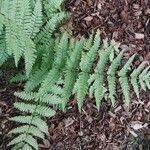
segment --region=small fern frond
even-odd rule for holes
[[[109,68],[107,73],[108,77],[107,76],[108,83],[109,95],[109,99],[110,97],[113,107],[115,102],[115,97],[114,97],[116,93],[116,78],[115,80],[116,76],[115,77],[116,73],[116,72],[121,62],[121,60],[123,56],[124,51],[121,51],[118,55],[112,62],[112,63]]]
[[[150,79],[150,74],[149,69],[150,71],[150,66],[149,66],[145,68],[139,76],[139,81],[140,85],[145,92],[146,90],[146,85],[148,87],[145,82],[146,79],[147,84],[149,79],[150,81],[149,77]],[[148,72],[149,72],[149,73],[148,74]]]
[[[32,147],[27,144],[25,144],[22,149],[23,150],[32,150]]]
[[[31,124],[39,128],[40,130],[41,131],[45,133],[48,133],[48,126],[40,117],[36,116],[35,117],[31,116],[18,116],[10,118],[11,121],[13,121],[25,124]]]
[[[36,98],[36,93],[30,92],[16,92],[13,94],[23,100],[30,101]]]
[[[42,69],[38,69],[31,75],[29,79],[26,83],[24,87],[26,89],[23,89],[27,92],[29,92],[33,90],[38,86],[40,85],[40,84],[44,79],[48,73],[47,69],[43,68]]]
[[[29,104],[17,102],[14,104],[15,108],[16,108],[23,112],[30,113],[35,113],[41,115],[41,116],[50,117],[55,115],[55,111],[48,107],[39,105],[31,104]]]
[[[77,79],[76,86],[77,102],[79,111],[81,112],[81,108],[82,108],[85,97],[87,93],[88,88],[88,84],[89,74],[90,73],[82,72],[79,74],[79,78]]]
[[[100,32],[101,31],[97,30],[94,40],[94,44],[93,45],[89,51],[81,62],[80,66],[82,71],[85,72],[83,71],[87,72],[90,72],[91,68],[92,65],[94,61],[96,56],[99,49],[100,43]]]
[[[96,56],[99,49],[100,43],[100,33],[99,29],[96,33],[94,40],[94,44],[93,45],[89,51],[86,55],[81,61],[80,67],[81,69],[81,73],[79,75],[78,79],[76,83],[76,90],[77,98],[78,108],[81,113],[81,110],[85,97],[87,93],[88,87],[88,80],[90,76],[89,74],[91,69],[91,67],[94,61]]]
[[[25,64],[25,68],[27,77],[28,77],[31,71],[36,59],[36,55],[35,54],[36,52],[35,45],[32,40],[25,36],[24,38],[25,38],[24,44],[25,50],[24,49]]]
[[[38,150],[38,144],[35,138],[34,139],[31,135],[27,135],[25,141],[23,142],[25,142],[31,146],[36,150]]]
[[[19,82],[23,82],[29,79],[28,78],[26,75],[27,74],[21,73],[19,73],[17,74],[13,77],[12,78],[10,81],[12,83],[13,82],[17,82],[15,83]]]
[[[28,30],[28,31],[30,34],[31,39],[35,39],[34,38],[40,30],[40,28],[42,24],[42,7],[41,0],[37,0],[35,4],[35,5],[32,16],[31,17],[31,21],[32,19],[31,24],[31,25],[29,29]]]
[[[142,70],[144,69],[145,65],[147,62],[143,62],[137,67],[139,68],[134,69],[131,75],[131,83],[136,94],[139,99],[139,90],[138,81],[138,77]]]
[[[76,68],[78,68],[80,61],[81,57],[81,53],[83,49],[84,40],[82,39],[78,42],[77,40],[74,51],[71,54],[70,59],[68,59],[66,66],[65,76],[64,85],[63,91],[62,94],[63,103],[62,105],[62,109],[65,110],[65,108],[70,96],[71,96],[72,92],[72,90],[76,81],[77,75],[78,72],[77,72]]]
[[[136,55],[137,54],[135,54],[131,56],[127,62],[119,72],[118,75],[121,76],[126,76],[126,74],[132,63]]]
[[[125,102],[127,105],[128,106],[129,106],[130,98],[129,94],[130,96],[130,91],[129,93],[130,89],[128,81],[128,79],[125,75],[124,77],[120,77],[119,80],[123,94],[125,98]]]
[[[42,27],[44,28],[40,31],[35,40],[36,43],[40,42],[41,43],[47,43],[49,42],[49,38],[51,38],[52,34],[60,22],[64,19],[65,15],[64,12],[62,12],[57,14],[56,14],[49,20],[45,26],[46,27]]]
[[[106,65],[109,60],[109,57],[114,46],[115,45],[111,45],[105,49],[100,55],[100,58],[98,63],[95,69],[95,80],[93,86],[94,84],[94,97],[95,95],[97,109],[99,110],[102,98],[103,98],[104,94],[104,86],[103,88],[104,82],[104,77],[103,73],[105,69]]]
[[[95,80],[93,84],[94,88],[94,96],[96,101],[96,105],[99,112],[101,102],[104,95],[104,80],[103,75],[97,73],[96,75],[95,73]]]
[[[47,8],[45,8],[48,16],[51,17],[54,13],[58,12],[58,11],[60,8],[60,6],[64,0],[50,0],[52,1],[48,1],[45,6]]]
[[[15,138],[10,142],[9,142],[8,146],[14,145],[24,141],[26,137],[26,134],[24,133],[20,135]]]
[[[54,60],[53,69],[50,70],[47,76],[44,80],[41,85],[41,88],[39,90],[39,94],[42,95],[48,91],[49,87],[54,85],[58,80],[60,76],[61,72],[63,69],[65,65],[67,53],[68,47],[68,37],[67,33],[64,33],[61,39],[57,50],[56,55]]]
[[[25,125],[18,127],[11,130],[9,133],[10,134],[24,133],[28,133],[33,135],[34,136],[38,137],[42,139],[44,139],[44,134],[37,128],[33,126],[29,125]]]

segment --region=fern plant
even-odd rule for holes
[[[44,134],[48,132],[48,127],[43,118],[53,116],[58,108],[66,110],[70,98],[73,94],[77,100],[77,102],[79,111],[81,111],[88,92],[95,100],[98,111],[103,98],[111,99],[110,100],[114,106],[117,96],[117,84],[120,83],[121,89],[124,96],[125,103],[129,106],[130,98],[130,88],[129,84],[131,84],[138,98],[139,97],[140,91],[140,87],[144,90],[150,89],[150,67],[148,62],[143,62],[136,68],[129,71],[136,56],[136,54],[130,57],[126,63],[122,66],[122,62],[124,51],[119,52],[115,50],[120,46],[115,42],[113,40],[109,42],[106,39],[103,43],[100,38],[100,32],[99,30],[88,39],[81,38],[80,40],[71,37],[65,32],[57,37],[53,34],[66,15],[60,8],[61,4],[63,0],[43,0],[45,1],[37,0],[0,0],[0,66],[10,57],[14,57],[16,67],[22,57],[25,63],[25,71],[22,73],[15,76],[10,82],[25,81],[24,92],[15,92],[15,96],[21,99],[13,105],[24,114],[13,117],[10,120],[17,122],[21,125],[11,130],[9,134],[17,134],[9,144],[13,150],[23,150],[38,149],[37,138],[44,139]]]
[[[136,68],[129,72],[129,70],[135,58],[136,54],[130,57],[126,63],[122,66],[121,60],[123,59],[124,50],[118,53],[115,49],[119,44],[113,41],[107,42],[102,43],[100,39],[100,34],[99,29],[95,35],[87,49],[87,40],[83,38],[80,40],[69,40],[67,33],[64,33],[61,38],[57,38],[52,47],[46,46],[49,51],[48,55],[45,55],[45,51],[42,50],[40,51],[31,74],[30,75],[25,84],[24,92],[18,92],[14,94],[25,102],[15,102],[15,107],[21,111],[27,113],[27,116],[21,116],[12,118],[13,121],[21,122],[24,125],[10,131],[10,133],[22,133],[11,142],[10,141],[10,145],[17,144],[22,147],[27,146],[37,149],[37,143],[33,137],[43,138],[43,133],[47,127],[44,125],[44,129],[42,129],[42,126],[39,127],[37,122],[33,122],[36,120],[41,121],[43,125],[44,123],[41,119],[43,117],[49,117],[55,114],[55,112],[52,108],[57,105],[62,109],[65,110],[71,96],[73,93],[76,97],[79,111],[81,111],[86,96],[89,90],[96,102],[97,109],[99,110],[102,99],[108,97],[114,106],[117,96],[116,86],[119,81],[124,98],[125,102],[129,106],[130,98],[130,90],[129,81],[133,88],[138,98],[140,92],[139,87],[141,86],[143,90],[150,89],[150,68],[148,62],[143,62]],[[49,63],[49,58],[51,58],[51,62]],[[32,133],[33,130],[37,133]],[[93,66],[96,64],[96,67]],[[23,120],[20,118],[24,118]]]
[[[46,0],[43,2],[40,0],[32,1],[34,0],[24,0],[20,1],[16,0],[3,0],[5,1],[0,1],[0,35],[1,42],[0,43],[1,50],[0,54],[0,58],[4,58],[0,60],[0,65],[2,65],[7,58],[8,56],[12,56],[13,55],[15,62],[16,66],[18,66],[19,61],[21,57],[23,57],[25,62],[25,66],[26,74],[28,77],[30,73],[31,72],[37,57],[38,49],[40,44],[46,45],[51,38],[52,38],[52,34],[58,25],[63,19],[65,15],[65,13],[60,10],[59,12],[58,10],[62,2],[62,0],[54,1],[56,0],[52,0],[50,4],[48,0]],[[46,11],[49,8],[53,9],[50,12]],[[46,14],[42,14],[44,10]],[[46,4],[45,7],[43,7],[43,4]]]

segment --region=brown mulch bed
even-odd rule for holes
[[[68,25],[69,30],[76,36],[80,36],[83,35],[88,36],[93,30],[100,29],[101,31],[102,38],[107,38],[105,37],[112,39],[112,38],[121,43],[121,47],[131,53],[135,53],[136,52],[140,54],[140,55],[144,57],[144,59],[150,61],[150,1],[148,0],[66,0],[66,8],[71,14],[71,19]]]
[[[49,129],[49,135],[47,135],[47,139],[39,144],[40,150],[150,150],[147,145],[150,144],[150,91],[146,92],[141,91],[140,98],[138,100],[131,90],[131,101],[130,108],[128,108],[123,104],[122,95],[118,93],[118,101],[114,108],[112,107],[109,101],[103,101],[100,112],[97,112],[94,101],[88,98],[81,114],[77,111],[74,99],[70,102],[69,110],[66,113],[58,112],[55,117],[48,119]],[[100,29],[101,31],[102,38],[107,38],[111,39],[113,38],[121,43],[121,48],[126,50],[130,54],[137,52],[142,58],[142,59],[150,61],[150,0],[66,0],[66,8],[71,14],[71,18],[67,26],[75,36],[79,37],[82,35],[88,36],[93,30]],[[16,115],[18,112],[13,107],[13,103],[17,100],[12,94],[22,86],[18,85],[9,85],[2,79],[0,79],[0,150],[8,150],[7,144],[10,139],[10,135],[7,134],[14,125],[14,124],[8,121],[9,117]]]

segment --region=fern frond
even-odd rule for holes
[[[48,16],[50,17],[53,16],[54,13],[58,12],[58,11],[60,8],[60,6],[64,0],[50,0],[52,1],[48,1],[45,5],[45,8]]]
[[[68,35],[65,33],[64,33],[60,41],[57,52],[56,51],[56,56],[54,62],[53,67],[50,71],[47,76],[44,80],[41,85],[41,88],[39,90],[39,94],[42,95],[49,89],[49,87],[54,85],[58,80],[60,76],[61,72],[62,69],[64,68],[66,60],[67,53],[68,43]]]
[[[29,79],[26,83],[24,87],[24,90],[27,92],[29,92],[33,90],[38,86],[40,85],[40,84],[44,79],[48,73],[47,69],[43,68],[42,69],[38,69],[31,75]]]
[[[11,121],[15,121],[18,122],[25,124],[30,124],[34,125],[40,129],[40,131],[45,132],[43,133],[48,133],[48,126],[42,119],[37,116],[33,117],[34,116],[18,116],[10,118]]]
[[[33,126],[29,125],[23,125],[25,126],[21,126],[13,129],[8,133],[11,134],[23,133],[32,134],[34,136],[38,137],[42,139],[44,139],[44,134],[37,128]]]
[[[13,82],[20,82],[25,81],[29,78],[25,75],[27,74],[21,73],[16,74],[13,78],[12,76],[12,79],[10,80],[11,84]]]
[[[85,57],[81,62],[80,66],[82,71],[85,72],[83,71],[87,72],[90,72],[92,64],[93,64],[93,60],[94,61],[96,56],[99,49],[100,43],[100,32],[101,31],[97,30],[94,40],[94,44],[93,45],[89,51],[86,55]]]
[[[32,150],[32,147],[27,144],[25,144],[22,148],[22,150]]]
[[[131,56],[127,62],[119,72],[118,75],[121,76],[126,76],[126,74],[132,63],[136,55],[137,54],[135,54]]]
[[[101,53],[100,58],[95,70],[95,80],[93,86],[94,84],[94,97],[95,95],[97,109],[99,110],[100,104],[104,94],[104,86],[103,88],[104,82],[104,77],[103,73],[107,63],[109,61],[109,57],[114,46],[115,45],[111,45],[108,47]]]
[[[30,135],[27,135],[25,141],[27,143],[31,146],[36,150],[38,150],[38,144],[36,140]]]
[[[30,35],[31,39],[35,39],[34,38],[40,30],[40,28],[42,24],[42,15],[43,17],[42,12],[42,7],[41,0],[37,0],[35,3],[35,5],[32,16],[31,17],[31,24],[29,30],[28,28],[28,32]]]
[[[145,92],[146,90],[146,85],[144,81],[145,76],[147,75],[150,68],[150,66],[149,66],[145,68],[139,76],[139,81],[140,85]]]
[[[7,20],[7,24],[5,25],[6,27],[6,41],[7,53],[10,55],[14,54],[13,55],[15,60],[15,65],[17,66],[20,59],[23,53],[23,51],[21,47],[20,40],[19,42],[21,32],[20,29],[17,28],[17,24],[13,22],[11,22],[11,25]]]
[[[36,98],[36,93],[30,92],[16,92],[13,94],[21,99],[28,101],[30,101]]]
[[[125,98],[125,102],[127,105],[128,106],[129,106],[130,98],[130,89],[128,81],[128,79],[125,75],[124,77],[120,77],[119,80],[123,94]]]
[[[139,90],[138,81],[138,77],[142,70],[144,69],[145,65],[147,62],[143,62],[137,67],[139,68],[134,69],[131,75],[131,83],[136,94],[139,99]]]
[[[131,65],[136,55],[135,53],[134,55],[132,55],[120,71],[119,71],[118,75],[120,76],[119,79],[121,86],[121,88],[123,92],[125,99],[125,103],[129,106],[130,99],[129,92],[130,94],[130,89],[127,76],[127,72]]]
[[[0,35],[0,66],[7,60],[9,56],[8,56],[6,48],[5,35],[2,31]]]
[[[103,75],[97,73],[96,75],[95,73],[95,80],[93,84],[94,88],[94,96],[96,101],[96,105],[99,112],[99,110],[100,106],[102,98],[103,98],[104,94],[104,84],[103,86],[104,82],[104,78]]]
[[[71,54],[70,58],[68,59],[65,73],[64,88],[63,87],[62,98],[63,103],[62,106],[63,110],[65,110],[65,108],[70,96],[71,96],[73,87],[76,81],[77,75],[78,72],[77,72],[76,68],[78,68],[80,61],[81,57],[81,53],[83,49],[84,40],[82,39],[78,42],[77,40],[74,51]]]
[[[30,113],[35,113],[41,115],[41,116],[50,117],[55,115],[55,111],[48,107],[39,105],[31,104],[29,104],[21,103],[18,102],[14,104],[15,108],[16,108],[23,112]]]
[[[115,101],[115,97],[114,97],[116,93],[116,82],[115,77],[116,79],[115,75],[118,68],[121,62],[121,60],[123,56],[124,51],[121,51],[118,55],[112,62],[112,63],[109,68],[107,73],[108,77],[107,76],[108,84],[109,94],[109,98],[110,98],[113,105],[114,105]]]
[[[77,98],[78,108],[80,112],[81,110],[85,96],[86,96],[88,88],[88,80],[90,76],[89,73],[91,69],[91,67],[94,61],[98,51],[100,44],[100,34],[99,29],[96,34],[94,39],[94,43],[90,50],[86,55],[84,59],[83,58],[80,65],[81,69],[81,73],[79,75],[78,79],[76,83],[76,90]]]
[[[87,82],[89,78],[89,73],[83,72],[82,71],[79,75],[79,77],[76,83],[76,89],[77,87],[76,91],[77,95],[76,98],[77,96],[77,102],[79,111],[81,112],[81,108],[82,108],[85,97],[87,93],[88,87],[88,82]]]
[[[24,39],[25,37],[24,41],[25,39],[24,43],[25,51],[24,49],[25,64],[25,68],[27,77],[28,77],[31,71],[36,59],[36,55],[35,54],[36,52],[35,45],[31,39],[25,36]]]
[[[35,40],[36,43],[40,42],[41,43],[48,43],[48,39],[51,38],[52,34],[60,22],[64,19],[65,15],[62,11],[61,13],[56,14],[49,20],[45,26],[46,27],[42,27],[44,28],[40,31]]]

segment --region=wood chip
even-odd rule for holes
[[[138,39],[144,39],[144,34],[140,33],[135,33],[135,38]]]

